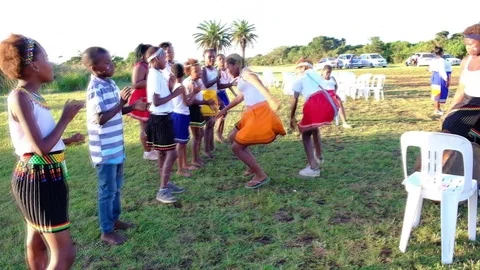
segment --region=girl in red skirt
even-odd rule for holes
[[[302,58],[298,63],[296,70],[299,75],[299,77],[293,86],[294,98],[292,104],[290,125],[293,130],[297,124],[295,117],[299,96],[303,95],[305,99],[305,103],[303,109],[303,117],[298,126],[299,130],[302,135],[302,139],[307,157],[308,161],[308,165],[303,169],[299,171],[300,176],[312,177],[316,177],[320,176],[320,170],[319,166],[323,161],[320,140],[320,133],[318,128],[324,125],[329,125],[337,114],[337,107],[331,96],[328,93],[321,85],[323,81],[322,77],[312,69],[313,66],[311,61]],[[312,139],[315,149],[314,151],[312,144]]]
[[[332,71],[332,67],[329,65],[325,65],[322,72],[322,77],[323,75],[324,80],[322,83],[322,87],[329,93],[336,105],[339,110],[339,114],[343,124],[343,128],[351,128],[351,125],[347,124],[345,112],[342,102],[340,98],[336,93],[338,89],[338,85],[336,79],[332,76],[331,75]]]
[[[146,101],[146,85],[148,70],[148,65],[145,59],[145,53],[152,45],[144,44],[139,44],[135,50],[136,60],[137,61],[133,69],[132,76],[132,87],[134,88],[133,92],[129,101],[129,105],[134,104],[137,100],[141,100]],[[146,111],[133,111],[128,115],[133,118],[139,120],[140,126],[140,140],[144,149],[143,158],[147,160],[158,160],[158,154],[147,146],[146,141],[145,130],[150,113],[147,109]]]

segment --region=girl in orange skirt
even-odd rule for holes
[[[323,82],[323,78],[311,68],[313,67],[311,60],[300,59],[296,69],[300,76],[293,85],[294,97],[291,110],[291,118],[290,125],[293,130],[297,124],[295,117],[298,101],[300,94],[304,95],[305,101],[303,109],[303,117],[298,126],[299,130],[302,135],[302,139],[307,157],[308,161],[308,165],[303,169],[299,171],[300,176],[312,177],[316,177],[320,176],[320,170],[319,166],[323,161],[321,148],[319,127],[331,124],[336,115],[338,110],[333,99],[321,85]],[[312,138],[315,149],[315,154],[312,145]]]
[[[232,108],[244,101],[247,108],[242,117],[230,134],[229,138],[232,143],[232,149],[235,155],[248,167],[246,175],[254,175],[252,179],[246,183],[245,187],[251,189],[257,188],[269,182],[270,179],[257,162],[248,147],[257,144],[268,144],[275,140],[277,135],[285,135],[286,133],[280,119],[274,112],[279,106],[279,102],[273,98],[268,89],[264,86],[256,75],[248,69],[243,67],[243,59],[237,54],[233,54],[227,57],[227,68],[233,76],[238,78],[237,82],[237,86],[240,93],[224,108],[217,114],[217,120],[224,115]]]

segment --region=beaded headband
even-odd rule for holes
[[[156,52],[147,59],[147,62],[149,62],[153,60],[155,58],[159,56],[164,56],[166,55],[164,50],[161,48],[159,48]]]
[[[469,34],[464,36],[466,37],[464,38],[468,38],[476,40],[480,40],[480,34]]]
[[[28,65],[31,63],[32,63],[34,56],[34,47],[35,43],[34,40],[33,40],[29,38],[25,38],[26,48],[25,50],[24,65]]]

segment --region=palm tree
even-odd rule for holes
[[[201,32],[193,34],[194,40],[198,47],[203,49],[212,48],[217,52],[222,51],[227,48],[231,46],[231,35],[228,29],[224,23],[223,25],[219,22],[210,20],[200,23],[197,27]]]
[[[232,40],[240,46],[242,50],[242,56],[245,60],[245,50],[247,46],[252,45],[253,45],[253,42],[259,37],[254,33],[256,30],[256,28],[254,24],[250,24],[248,21],[244,20],[238,20],[233,22],[232,27]]]

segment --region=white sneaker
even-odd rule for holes
[[[158,160],[158,152],[156,151],[152,151],[148,152],[144,152],[143,157],[143,159],[148,160],[149,160],[153,161]]]
[[[445,113],[443,111],[439,110],[435,110],[434,113],[434,115],[439,116],[441,116]]]
[[[352,128],[352,126],[346,123],[343,123],[342,127],[348,129]]]
[[[319,177],[320,175],[320,170],[319,168],[315,170],[311,169],[310,166],[307,166],[307,167],[299,171],[299,175],[307,177]]]

